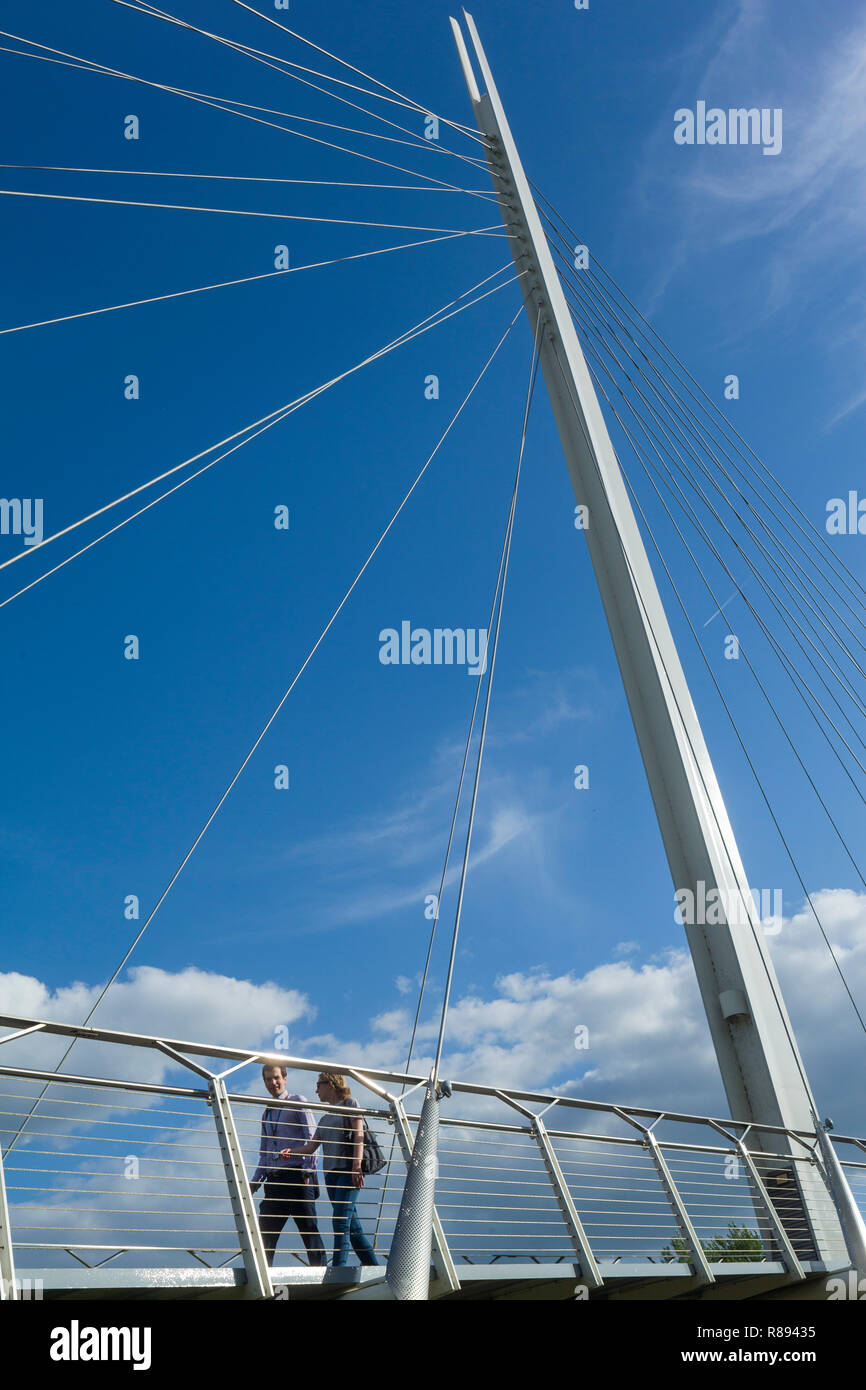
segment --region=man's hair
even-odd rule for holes
[[[270,1064],[265,1064],[262,1068],[262,1075],[269,1071],[276,1071],[282,1075],[284,1079],[287,1074],[287,1069],[282,1063],[272,1063]]]
[[[329,1085],[343,1097],[349,1096],[351,1093],[350,1089],[346,1082],[344,1074],[332,1072],[321,1072],[319,1078]]]

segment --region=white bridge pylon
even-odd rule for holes
[[[661,599],[575,327],[510,127],[473,19],[463,12],[482,81],[479,85],[459,22],[450,20],[478,127],[487,144],[488,161],[526,306],[577,502],[588,510],[587,541],[676,891],[708,894],[716,890],[726,918],[719,925],[686,924],[686,934],[733,1119],[813,1131],[819,1124],[816,1107],[751,895],[748,880]],[[817,1258],[823,1258],[842,1233],[826,1210],[826,1192],[817,1175],[794,1164],[775,1173],[780,1218],[790,1228],[808,1225]],[[856,1208],[846,1185],[835,1196],[840,1209]],[[866,1241],[850,1253],[857,1266],[866,1258]],[[854,1226],[865,1235],[858,1212]]]

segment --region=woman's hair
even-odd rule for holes
[[[321,1072],[320,1079],[330,1086],[342,1096],[345,1097],[352,1095],[350,1089],[346,1082],[344,1074],[332,1072]]]

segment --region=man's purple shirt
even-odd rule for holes
[[[251,1184],[259,1184],[274,1176],[275,1170],[301,1169],[311,1173],[316,1167],[316,1154],[294,1155],[288,1160],[279,1156],[282,1149],[308,1143],[312,1137],[315,1127],[315,1122],[311,1111],[305,1108],[307,1099],[301,1095],[284,1092],[280,1097],[280,1101],[297,1102],[297,1106],[270,1106],[263,1111],[259,1163],[251,1180]]]

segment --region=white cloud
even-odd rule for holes
[[[544,970],[500,976],[490,986],[455,996],[449,1014],[444,1071],[455,1078],[483,1080],[498,1086],[555,1091],[593,1100],[650,1105],[697,1113],[726,1114],[723,1092],[689,953],[679,946],[643,962],[635,958],[635,943],[625,941],[612,949],[618,959],[603,962],[582,974],[552,975]],[[291,1024],[289,1050],[299,1056],[322,1057],[343,1063],[402,1069],[411,1025],[410,1010],[401,1007],[378,1014],[356,1038],[309,1031],[315,1010],[300,991],[187,969],[176,974],[141,966],[113,990],[98,1018],[103,1026],[250,1048],[273,1047],[274,1028]],[[839,1131],[866,1132],[862,1087],[852,1088],[852,1078],[861,1072],[866,1038],[854,1015],[835,966],[808,908],[783,919],[780,933],[768,939],[801,1050],[821,1110],[832,1114]],[[866,1006],[866,893],[823,889],[812,897],[856,1000]],[[97,989],[80,983],[52,991],[31,976],[0,974],[0,1009],[8,1014],[69,1020],[82,1018]],[[430,1066],[438,1025],[438,1004],[421,1019],[412,1071],[422,1074]],[[46,1039],[10,1044],[3,1061],[44,1065]],[[173,1068],[170,1060],[152,1052],[146,1058],[146,1079],[160,1080]],[[587,1029],[589,1048],[575,1047],[575,1029]],[[99,1054],[104,1069],[108,1047]]]
[[[458,995],[450,1011],[444,1076],[575,1097],[723,1116],[727,1110],[688,952],[676,948],[646,961],[616,959],[579,974],[552,975],[541,970],[503,975],[485,990]],[[99,1093],[100,1122],[117,1124],[124,1154],[133,1153],[146,1132],[140,1183],[132,1191],[122,1180],[122,1160],[110,1149],[94,1175],[73,1162],[38,1203],[37,1222],[67,1243],[91,1239],[106,1187],[141,1240],[183,1244],[206,1218],[209,1242],[233,1248],[231,1215],[221,1186],[212,1184],[220,1165],[214,1127],[201,1101],[173,1101],[169,1108],[188,1117],[165,1116],[150,1096],[132,1096],[136,1110],[151,1111],[152,1126],[142,1131],[145,1115],[113,1107],[110,1091]],[[142,1032],[252,1048],[268,1045],[278,1022],[292,1021],[291,1052],[347,1065],[402,1068],[411,1022],[409,1009],[391,1009],[371,1019],[358,1038],[296,1034],[313,1017],[310,1003],[299,991],[189,969],[173,973],[140,966],[119,987],[101,1022]],[[832,1113],[838,1132],[866,1133],[860,1083],[864,1036],[841,1005],[839,977],[807,909],[782,920],[782,931],[769,939],[822,1114]],[[866,995],[866,894],[827,889],[813,898],[857,998]],[[53,991],[32,976],[0,975],[0,1011],[79,1019],[96,988],[79,984]],[[130,1050],[82,1044],[74,1069],[146,1080],[182,1080],[170,1059],[150,1051],[133,1061]],[[55,1086],[50,1104],[49,1136],[35,1141],[67,1165],[67,1138],[93,1122]],[[516,1118],[500,1101],[460,1096],[444,1104],[452,1118]],[[4,1062],[50,1066],[49,1040],[35,1038],[0,1047]],[[413,1071],[423,1076],[431,1062],[438,1020],[432,1010],[420,1029]],[[600,1135],[624,1132],[618,1117],[588,1110],[575,1124]],[[258,1148],[258,1115],[252,1111],[238,1117],[247,1160],[253,1166]],[[445,1130],[443,1152],[472,1143],[472,1130]],[[261,1095],[260,1079],[252,1071],[235,1074],[233,1088]],[[186,1144],[194,1146],[211,1177],[189,1172]],[[499,1176],[507,1158],[488,1146],[484,1160]],[[299,1071],[289,1084],[309,1095],[309,1075]],[[575,1047],[575,1028],[587,1029],[588,1049]],[[165,1185],[192,1182],[180,1196]],[[9,1169],[18,1173],[27,1140]],[[177,1125],[187,1130],[178,1148]],[[376,1105],[356,1084],[355,1093]]]
[[[327,866],[327,883],[309,916],[316,924],[296,930],[313,934],[365,921],[381,921],[384,917],[409,910],[423,914],[427,897],[439,891],[445,849],[462,756],[454,744],[446,775],[437,771],[443,756],[441,748],[432,757],[422,796],[414,790],[399,793],[395,805],[347,823],[332,834],[303,842],[292,849],[290,857]],[[530,794],[536,803],[542,799],[537,787],[515,786],[516,780],[497,772],[488,758],[473,842],[471,867],[476,870],[519,842],[530,852],[540,852],[540,828],[550,814],[528,803]],[[450,889],[460,877],[463,836],[462,830],[455,841],[445,885]],[[469,794],[467,782],[461,811],[465,814]]]
[[[190,967],[176,973],[148,966],[138,966],[112,988],[92,1021],[92,1026],[223,1046],[275,1049],[275,1030],[288,1027],[291,1041],[300,1020],[311,1022],[316,1012],[304,993],[269,982],[259,984]],[[77,1024],[84,1019],[100,993],[101,985],[85,985],[79,982],[53,990],[33,977],[12,973],[0,975],[0,1013]],[[2,1052],[3,1063],[51,1068],[68,1046],[68,1040],[35,1036],[8,1044]],[[160,1051],[124,1050],[121,1060],[123,1077],[158,1082],[177,1066]],[[118,1049],[86,1042],[77,1042],[65,1070],[83,1066],[85,1058],[104,1067],[118,1064]]]

